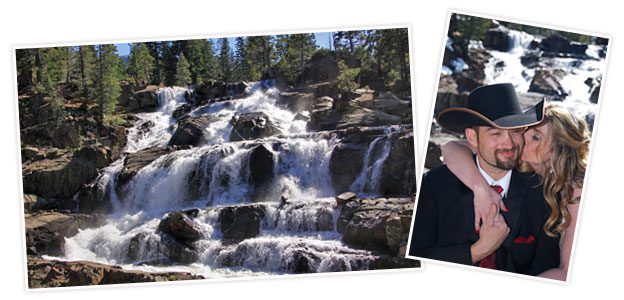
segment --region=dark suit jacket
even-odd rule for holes
[[[479,237],[474,228],[474,215],[473,192],[446,168],[446,165],[432,170],[423,176],[409,250],[409,255],[469,265],[473,265],[470,252],[471,245],[477,241]],[[537,177],[520,173],[514,169],[507,195],[504,201],[510,212],[502,214],[511,230],[509,235],[496,252],[497,269],[505,271],[531,275],[536,275],[548,269],[560,267],[559,237],[548,237],[542,228],[550,212],[543,196],[543,190]]]

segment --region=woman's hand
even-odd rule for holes
[[[475,217],[474,219],[475,229],[478,234],[481,228],[481,222],[485,222],[486,217],[491,208],[492,204],[494,204],[502,210],[506,212],[507,209],[504,203],[500,194],[487,184],[480,184],[473,187],[474,197],[473,204],[474,202],[474,213]],[[500,214],[496,214],[494,221],[496,222],[500,222]]]

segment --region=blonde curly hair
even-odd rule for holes
[[[550,159],[544,162],[543,182],[545,199],[552,212],[542,228],[548,236],[555,236],[560,234],[569,226],[571,217],[567,208],[568,204],[578,203],[580,199],[574,196],[574,188],[582,188],[586,169],[590,137],[587,123],[582,119],[578,118],[568,109],[558,103],[551,102],[546,105],[543,122],[548,122],[550,130],[546,139],[550,142],[549,149],[544,149],[550,151]],[[523,161],[520,165],[520,170],[525,172],[534,170]]]

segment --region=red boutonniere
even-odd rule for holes
[[[535,240],[534,236],[532,235],[527,236],[529,237],[524,237],[520,236],[513,240],[514,243],[519,244],[530,244],[534,242]]]

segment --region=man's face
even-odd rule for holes
[[[523,134],[525,129],[524,128],[509,130],[499,129],[491,127],[479,126],[474,129],[470,128],[466,129],[466,136],[469,143],[476,149],[481,161],[490,166],[502,170],[510,170],[516,166],[520,157],[524,144]]]

